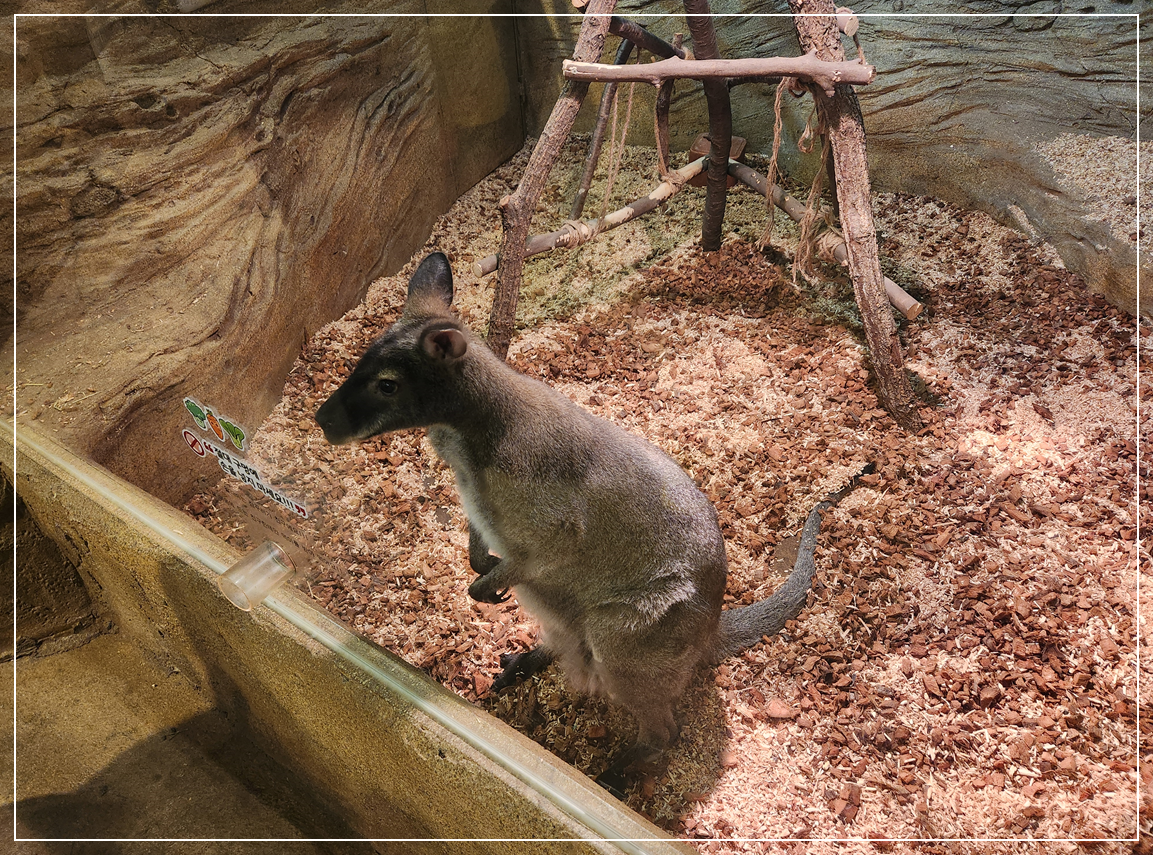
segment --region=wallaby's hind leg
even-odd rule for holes
[[[687,651],[669,663],[672,667],[660,670],[637,670],[635,666],[605,675],[606,681],[605,687],[613,700],[628,709],[637,723],[638,733],[634,744],[616,756],[608,768],[597,777],[596,781],[621,799],[627,786],[629,768],[637,764],[656,760],[679,735],[679,728],[673,713],[674,706],[693,674],[696,656],[695,651]]]
[[[549,666],[553,659],[552,654],[539,646],[521,653],[511,654],[502,654],[500,660],[503,671],[494,681],[491,691],[498,691],[542,671]]]
[[[638,737],[634,744],[617,755],[608,768],[597,777],[596,782],[607,789],[617,798],[624,799],[627,787],[630,767],[657,759],[669,744],[675,741],[679,734],[679,728],[673,716],[672,699],[668,698],[663,701],[648,706],[643,712],[635,707],[629,707],[638,721]]]
[[[630,766],[656,760],[679,735],[679,728],[674,717],[674,706],[693,677],[702,657],[701,639],[715,632],[715,619],[687,602],[673,604],[657,622],[638,632],[626,634],[619,631],[608,633],[592,642],[593,667],[609,697],[631,713],[639,728],[635,745],[618,755],[596,781],[619,797],[624,790]]]

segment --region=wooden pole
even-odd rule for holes
[[[610,22],[610,33],[629,41],[638,47],[663,58],[677,57],[683,60],[686,55],[679,45],[670,44],[656,36],[640,25],[614,15]]]
[[[658,173],[662,181],[666,179],[670,170],[669,147],[669,129],[668,124],[669,114],[675,82],[673,79],[665,79],[659,86],[655,101],[654,118],[654,136],[658,159]],[[673,39],[673,46],[679,49],[682,43],[683,33],[676,33]]]
[[[630,66],[624,66],[595,62],[587,63],[564,59],[562,66],[565,78],[595,82],[646,82],[655,86],[670,78],[688,78],[704,80],[719,79],[726,81],[743,78],[774,79],[794,77],[815,83],[827,94],[834,93],[836,85],[843,83],[863,85],[875,80],[876,67],[853,61],[826,62],[811,52],[798,57],[777,57],[703,60],[698,56],[692,60],[673,58]]]
[[[701,248],[706,251],[714,251],[720,248],[723,221],[727,198],[728,173],[727,168],[731,146],[732,122],[728,88],[724,78],[709,78],[702,81],[708,107],[710,150],[707,173],[708,179],[702,223]],[[708,0],[683,0],[693,44],[694,61],[720,59]]]
[[[700,158],[670,173],[653,191],[628,205],[597,220],[578,221],[574,218],[556,231],[531,237],[526,243],[524,256],[528,257],[559,248],[572,248],[587,242],[597,235],[644,215],[657,208],[674,195],[692,178],[705,169],[705,158]],[[472,270],[477,277],[483,277],[499,269],[499,256],[493,255],[474,262]]]
[[[515,324],[515,316],[523,270],[524,250],[531,218],[542,193],[549,174],[570,134],[589,85],[586,81],[567,81],[537,142],[523,176],[515,192],[500,201],[503,234],[500,252],[500,273],[489,321],[487,340],[489,347],[502,359],[506,357]],[[601,57],[616,0],[592,0],[588,5],[573,57],[580,61],[594,61]]]
[[[835,167],[837,192],[850,272],[865,329],[870,357],[877,379],[880,399],[895,421],[906,430],[915,431],[922,427],[911,385],[905,371],[899,337],[885,296],[870,200],[863,119],[857,97],[851,86],[838,83],[831,98],[820,86],[809,87],[830,138]],[[816,52],[819,58],[833,62],[844,60],[834,2],[830,0],[788,0],[802,49]]]

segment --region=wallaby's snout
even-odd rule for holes
[[[323,431],[326,441],[334,445],[346,444],[354,439],[354,432],[351,427],[346,410],[341,399],[340,389],[319,408],[315,415],[315,419]]]
[[[400,399],[408,396],[400,394],[403,386],[401,375],[382,339],[374,345],[346,380],[318,410],[315,417],[329,443],[336,445],[345,444],[370,437],[387,429],[397,421]]]

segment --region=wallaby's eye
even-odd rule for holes
[[[389,379],[381,379],[378,383],[378,387],[381,393],[386,396],[390,396],[396,393],[400,385],[395,380]]]

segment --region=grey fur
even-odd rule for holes
[[[805,604],[813,570],[813,549],[821,518],[815,509],[805,524],[798,563],[787,581],[771,598],[747,607],[722,611],[727,559],[715,509],[680,466],[656,446],[584,410],[551,388],[508,367],[450,313],[451,272],[445,257],[434,253],[413,276],[404,314],[388,333],[372,345],[345,384],[318,411],[317,418],[331,443],[347,442],[396,429],[424,425],[436,452],[452,467],[469,521],[469,561],[479,575],[468,591],[478,601],[499,602],[513,589],[520,604],[540,622],[544,651],[519,661],[520,669],[540,668],[554,656],[575,688],[605,694],[631,711],[640,727],[636,746],[613,765],[618,771],[633,761],[655,757],[678,733],[672,709],[699,665],[718,661],[780,630]],[[511,659],[503,684],[520,673]]]

